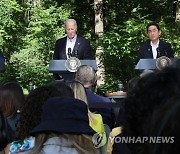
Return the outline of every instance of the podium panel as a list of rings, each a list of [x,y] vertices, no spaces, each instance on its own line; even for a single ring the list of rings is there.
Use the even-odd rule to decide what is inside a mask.
[[[50,73],[71,73],[66,69],[65,64],[66,60],[50,60],[49,69],[48,69]],[[83,65],[88,65],[94,68],[95,70],[96,71],[97,71],[97,67],[96,60],[80,60],[82,66]]]
[[[75,75],[75,72],[69,72],[66,67],[65,65],[66,61],[67,60],[50,60],[49,67],[48,69],[50,73],[54,73],[52,74],[57,75],[59,74],[64,80],[73,80]],[[87,65],[93,67],[95,71],[97,71],[97,67],[96,60],[80,60],[81,65]]]
[[[147,69],[152,70],[156,70],[157,68],[156,63],[157,59],[140,59],[136,66],[135,65],[135,70],[143,70]],[[180,67],[179,65],[180,63],[180,59],[176,58],[170,58],[172,64],[170,65],[173,67]]]

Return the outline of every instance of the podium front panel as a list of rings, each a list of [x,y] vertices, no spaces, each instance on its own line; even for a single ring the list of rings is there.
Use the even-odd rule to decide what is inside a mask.
[[[140,59],[135,68],[137,70],[152,69],[150,70],[156,69],[156,59]]]
[[[50,60],[49,68],[48,69],[50,73],[68,73],[70,72],[66,69],[65,64],[66,60]],[[88,65],[94,68],[95,70],[96,71],[97,71],[97,67],[96,60],[80,60],[82,66],[83,65]]]
[[[156,60],[158,59],[140,59],[135,68],[135,70],[146,70],[144,69],[156,70],[157,69],[156,64]],[[176,58],[170,58],[172,65],[172,67],[180,67],[179,65],[180,63],[180,59]]]
[[[50,73],[56,73],[65,72],[63,73],[67,72],[67,70],[65,66],[65,61],[67,60],[50,60],[49,69],[48,69]]]

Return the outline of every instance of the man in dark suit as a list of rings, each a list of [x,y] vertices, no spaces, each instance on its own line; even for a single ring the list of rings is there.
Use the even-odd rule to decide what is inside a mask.
[[[81,60],[86,59],[92,59],[92,50],[89,41],[86,39],[77,35],[77,24],[75,20],[73,19],[68,19],[65,23],[65,29],[67,36],[63,38],[57,40],[55,45],[55,49],[53,59],[67,59],[73,56],[74,57],[76,57]]]
[[[167,56],[165,57],[173,58],[173,51],[170,44],[159,39],[160,35],[161,35],[161,31],[159,25],[156,23],[152,22],[148,24],[146,28],[147,29],[147,33],[149,40],[141,45],[139,51],[137,59],[137,63],[140,59],[154,59],[158,58],[162,56]]]
[[[77,35],[77,25],[76,20],[72,19],[68,19],[65,23],[65,29],[67,36],[57,40],[55,44],[55,49],[53,57],[53,59],[57,60],[60,59],[65,60],[70,58],[71,57],[75,57],[79,59],[80,60],[89,59],[93,59],[91,45],[90,47],[90,42],[86,39]],[[60,74],[55,73],[54,75],[54,79],[57,80],[68,80],[73,78],[73,73],[60,75]]]
[[[95,87],[97,82],[96,75],[95,71],[94,70],[91,66],[83,65],[81,65],[78,69],[75,76],[75,80],[79,81],[80,82],[84,85],[86,92],[88,103],[89,105],[93,106],[93,103],[112,103],[109,98],[98,95],[93,92],[94,87]],[[103,121],[103,123],[108,125],[111,129],[114,127],[115,121],[115,116],[113,111],[112,108],[106,108],[108,107],[102,108],[91,108],[90,106],[90,111],[97,113],[102,115]]]

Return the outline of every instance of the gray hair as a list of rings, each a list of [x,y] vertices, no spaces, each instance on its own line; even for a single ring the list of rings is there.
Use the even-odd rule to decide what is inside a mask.
[[[77,30],[77,23],[75,19],[67,19],[65,22],[65,28],[68,22],[69,24],[70,22],[74,24]]]
[[[75,76],[75,80],[77,80],[83,84],[85,86],[83,87],[89,88],[91,88],[95,85],[96,81],[96,74],[94,69],[90,66],[86,65],[83,65],[79,67],[77,71]]]

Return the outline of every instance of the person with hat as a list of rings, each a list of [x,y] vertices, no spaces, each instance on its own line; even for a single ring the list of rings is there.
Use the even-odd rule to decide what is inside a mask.
[[[42,114],[42,118],[40,122],[31,132],[32,135],[35,136],[35,145],[33,149],[32,148],[32,153],[42,153],[65,154],[67,153],[76,154],[80,153],[93,154],[99,153],[97,148],[95,148],[91,139],[92,135],[96,133],[89,125],[88,112],[87,105],[83,101],[69,97],[63,96],[61,97],[55,97],[51,98],[44,102]]]

